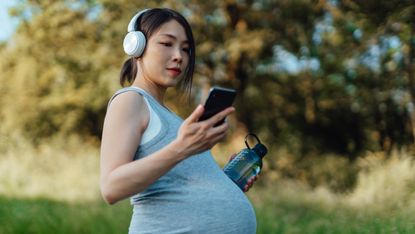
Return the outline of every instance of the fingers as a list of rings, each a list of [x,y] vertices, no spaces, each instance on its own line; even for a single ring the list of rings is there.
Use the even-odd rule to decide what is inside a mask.
[[[228,108],[220,112],[207,120],[201,121],[199,123],[199,118],[203,115],[204,109],[203,105],[196,106],[196,108],[183,123],[179,130],[178,134],[178,138],[181,143],[187,147],[187,152],[189,152],[189,155],[192,154],[209,149],[225,137],[229,126],[225,121],[225,123],[215,127],[215,124],[224,118],[235,110],[233,107]]]
[[[212,128],[210,131],[209,138],[210,139],[209,142],[210,147],[212,147],[218,142],[223,139],[226,135],[228,126],[225,123],[224,125],[216,128]]]
[[[243,190],[244,192],[248,192],[249,190],[253,185],[256,180],[257,182],[257,180],[259,176],[257,175],[252,177],[248,180],[248,181],[246,185],[245,185]]]
[[[207,120],[206,121],[206,122],[209,126],[210,127],[214,126],[217,123],[236,110],[235,109],[234,107],[229,107],[224,110],[218,113]],[[192,113],[185,121],[189,123],[193,123],[198,122],[199,118],[203,115],[204,109],[205,108],[201,105],[198,105],[197,107]],[[223,125],[222,123],[220,126]]]
[[[253,181],[251,180],[248,181],[248,182],[244,187],[243,191],[245,192],[249,191],[249,190],[252,186],[253,185]]]
[[[235,108],[233,107],[229,107],[224,110],[213,116],[207,120],[208,124],[212,126],[213,126],[220,121],[230,114],[235,111]]]
[[[202,105],[198,105],[194,111],[193,110],[192,114],[185,120],[191,123],[199,121],[198,120],[202,115],[204,111],[204,107]]]
[[[229,162],[233,160],[236,156],[238,154],[234,153],[230,156]]]
[[[210,149],[215,145],[222,139],[226,136],[226,131],[216,135],[211,134],[212,131],[216,131],[218,130],[213,128],[210,130],[210,134],[204,134],[202,138],[198,137],[197,139],[199,139],[192,144],[188,146],[190,147],[188,148],[197,148],[197,150],[195,151],[199,152],[204,151]]]

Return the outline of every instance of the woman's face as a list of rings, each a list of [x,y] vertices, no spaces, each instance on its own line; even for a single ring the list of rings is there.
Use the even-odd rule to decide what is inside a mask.
[[[183,77],[189,61],[189,45],[184,28],[175,20],[171,20],[163,24],[149,39],[148,39],[145,52],[141,59],[141,68],[143,73],[143,77],[145,81],[150,82],[154,85],[160,86],[166,88],[175,86]]]

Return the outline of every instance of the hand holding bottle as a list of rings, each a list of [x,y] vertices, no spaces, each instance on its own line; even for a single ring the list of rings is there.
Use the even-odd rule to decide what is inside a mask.
[[[263,145],[255,134],[250,133],[246,136],[245,141],[247,148],[242,150],[232,159],[228,163],[223,169],[226,175],[242,190],[246,192],[252,186],[253,182],[262,169],[262,159],[267,152],[267,148]],[[253,148],[250,147],[247,141],[248,136],[254,136],[258,142]]]

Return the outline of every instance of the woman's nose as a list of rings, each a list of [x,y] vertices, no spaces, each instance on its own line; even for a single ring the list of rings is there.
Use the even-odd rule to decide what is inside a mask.
[[[178,48],[174,50],[173,59],[173,61],[178,62],[182,62],[183,58],[183,54],[182,54],[183,52],[181,48]]]

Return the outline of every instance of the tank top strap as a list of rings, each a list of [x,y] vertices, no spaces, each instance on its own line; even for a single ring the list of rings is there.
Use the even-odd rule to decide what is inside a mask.
[[[110,105],[114,98],[120,94],[130,91],[136,92],[137,93],[145,97],[145,99],[149,100],[150,98],[153,102],[154,101],[151,95],[150,95],[144,91],[144,90],[137,87],[125,87],[115,92],[108,102],[107,108],[108,110],[109,105]]]
[[[161,105],[155,98],[144,90],[140,88],[132,86],[128,87],[126,87],[119,90],[115,92],[113,96],[110,99],[108,103],[107,110],[110,104],[116,96],[125,92],[132,91],[137,93],[143,96],[148,104],[158,113],[166,111],[172,113],[174,113],[166,107]]]

